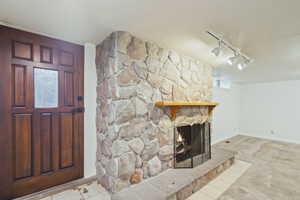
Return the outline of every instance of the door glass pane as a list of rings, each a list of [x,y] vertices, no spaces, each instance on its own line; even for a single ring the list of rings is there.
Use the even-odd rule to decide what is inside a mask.
[[[58,71],[57,71],[35,68],[34,71],[34,90],[35,104],[35,108],[53,108],[58,107]]]

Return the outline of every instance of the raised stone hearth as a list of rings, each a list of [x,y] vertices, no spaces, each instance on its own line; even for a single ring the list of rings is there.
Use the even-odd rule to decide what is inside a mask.
[[[225,170],[229,168],[234,162],[234,154],[232,151],[221,149],[216,148],[212,148],[212,159],[197,167],[189,169],[170,169],[166,171],[155,177],[149,179],[141,184],[135,185],[123,190],[120,192],[112,195],[112,200],[169,200],[182,200],[186,199],[194,193],[199,190],[220,174]]]
[[[189,125],[210,121],[208,107],[186,107],[178,111],[176,120],[171,122],[169,109],[154,106],[155,102],[162,101],[205,102],[210,102],[212,98],[212,67],[198,60],[180,55],[173,51],[164,49],[153,43],[144,41],[126,32],[114,32],[97,47],[97,56],[96,61],[98,82],[97,91],[98,95],[97,102],[97,178],[102,185],[111,192],[117,192],[133,184],[141,183],[150,177],[156,176],[168,169],[173,168],[173,158],[174,126]]]

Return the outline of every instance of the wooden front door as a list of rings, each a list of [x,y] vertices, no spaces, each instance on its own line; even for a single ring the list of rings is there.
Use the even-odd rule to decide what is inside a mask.
[[[64,183],[79,178],[83,176],[83,90],[83,64],[84,50],[83,46],[73,44],[38,35],[0,26],[0,199],[8,199],[36,192],[52,186]]]

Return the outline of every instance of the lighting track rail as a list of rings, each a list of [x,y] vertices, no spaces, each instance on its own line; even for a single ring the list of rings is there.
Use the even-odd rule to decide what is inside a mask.
[[[233,52],[234,56],[229,58],[228,61],[229,64],[232,65],[236,64],[241,71],[243,69],[248,66],[247,65],[253,61],[251,58],[246,55],[242,53],[241,53],[240,49],[236,48],[228,42],[225,40],[224,40],[222,36],[218,36],[218,35],[210,31],[206,31],[209,35],[217,40],[218,40],[218,47],[214,48],[211,52],[217,56],[219,56],[223,46],[227,48]]]

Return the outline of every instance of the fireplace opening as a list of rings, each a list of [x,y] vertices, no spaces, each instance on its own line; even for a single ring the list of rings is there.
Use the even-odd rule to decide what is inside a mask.
[[[184,126],[176,127],[174,131],[174,168],[192,168],[203,163],[211,158],[211,147],[210,128],[210,124],[211,123],[207,122],[202,124],[195,124],[191,126]]]

